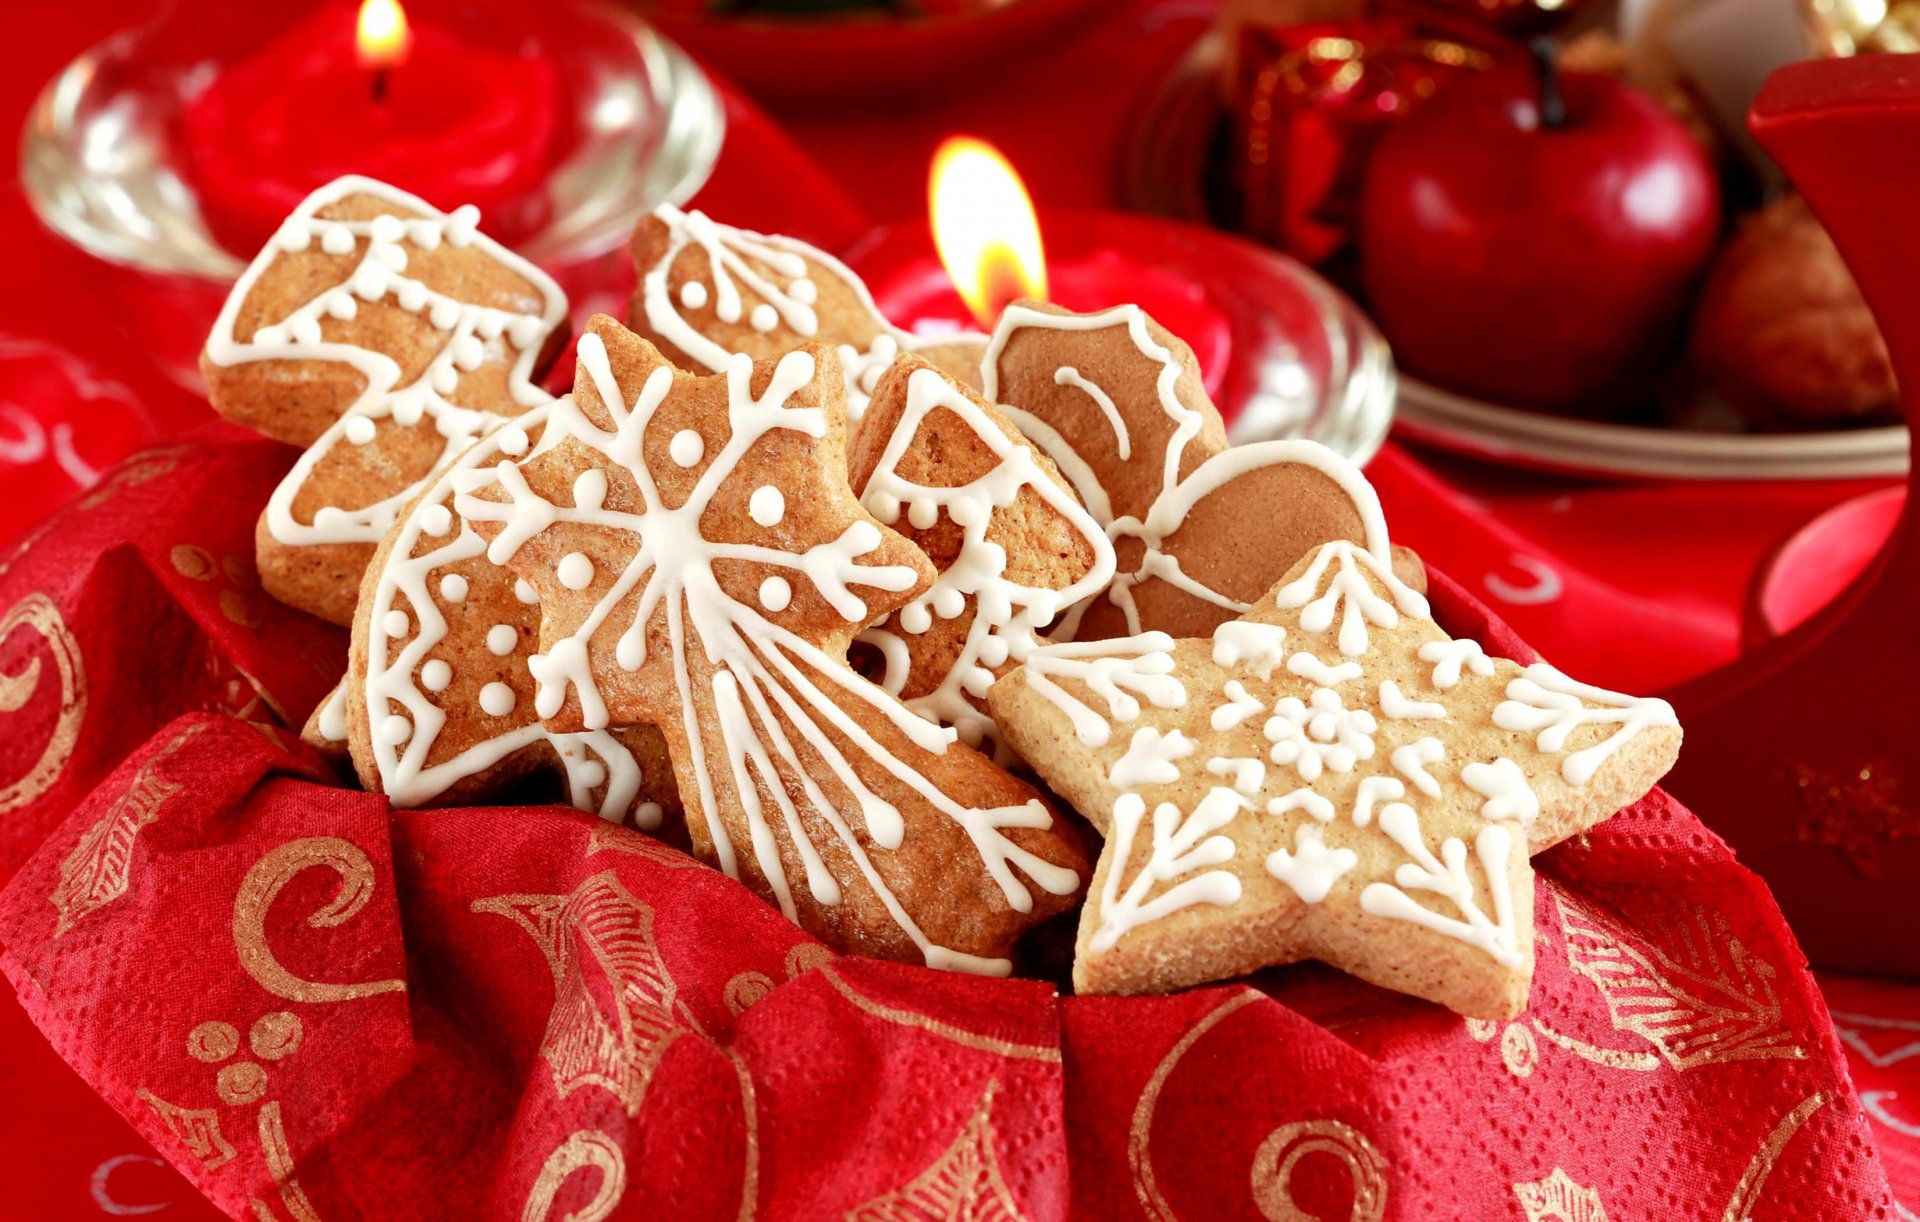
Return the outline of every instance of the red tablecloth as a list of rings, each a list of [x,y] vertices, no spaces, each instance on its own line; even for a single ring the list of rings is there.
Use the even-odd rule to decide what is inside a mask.
[[[1794,526],[1859,489],[1859,485],[1588,485],[1510,476],[1390,448],[1370,469],[1401,537],[1494,604],[1530,642],[1576,673],[1628,688],[1658,688],[1727,660],[1738,650],[1740,605],[1754,564]],[[943,88],[914,105],[781,118],[788,134],[876,218],[914,216],[923,206],[925,158],[941,135],[963,129],[999,142],[1026,174],[1037,198],[1060,207],[1108,205],[1122,122],[1140,87],[1197,35],[1212,6],[1202,0],[1159,0],[1121,5],[1059,50],[1008,64],[970,89]],[[206,419],[205,405],[165,381],[121,339],[108,309],[88,289],[88,263],[34,226],[14,181],[0,195],[10,290],[0,304],[0,563],[48,509],[129,451]],[[25,1217],[128,1213],[128,1206],[170,1205],[166,1217],[204,1215],[208,1208],[52,1054],[9,998],[0,1002],[0,1097],[35,1105],[0,1109],[0,1147],[12,1152],[7,1204]],[[1920,1203],[1920,993],[1904,985],[1829,977],[1822,980],[1891,1181],[1904,1201]],[[0,78],[0,127],[13,134],[35,90],[72,52],[157,8],[152,0],[102,0],[86,6],[39,6],[14,25],[12,70]],[[730,220],[766,199],[758,176],[781,148],[779,138],[750,107],[735,107],[734,147],[704,202]],[[780,194],[810,200],[819,233],[846,227],[850,216],[827,182]],[[1595,630],[1625,620],[1638,625],[1631,634]]]

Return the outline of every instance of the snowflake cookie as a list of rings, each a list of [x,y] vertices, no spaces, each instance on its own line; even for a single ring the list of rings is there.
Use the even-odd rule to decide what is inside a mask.
[[[663,205],[638,225],[630,245],[639,279],[629,312],[628,325],[686,371],[724,372],[736,353],[759,359],[773,358],[805,342],[834,346],[847,381],[846,409],[851,427],[857,428],[879,379],[901,352],[912,352],[977,388],[982,341],[978,335],[930,339],[894,327],[879,311],[863,281],[839,260],[795,238],[750,232],[717,223],[702,213]]]
[[[846,480],[845,380],[833,347],[813,343],[766,361],[734,356],[722,373],[702,377],[677,370],[648,343],[600,316],[581,340],[575,393],[552,408],[541,436],[511,461],[475,469],[456,505],[461,519],[489,540],[485,559],[513,570],[540,606],[536,709],[557,732],[592,732],[632,724],[657,725],[668,740],[695,853],[751,887],[823,941],[856,953],[992,974],[1010,971],[1010,945],[1020,931],[1074,903],[1086,866],[1078,843],[1032,789],[850,669],[844,652],[860,629],[910,604],[935,577],[925,555],[861,508]]]
[[[544,272],[477,232],[477,210],[467,206],[448,214],[376,180],[346,176],[313,193],[291,214],[237,282],[210,334],[200,363],[214,408],[229,419],[306,449],[269,500],[256,532],[259,571],[267,591],[282,601],[342,625],[350,622],[362,573],[379,540],[432,473],[497,422],[550,399],[535,381],[565,340],[566,298]]]
[[[1330,451],[1312,442],[1279,440],[1231,446],[1188,346],[1133,304],[1084,315],[1024,300],[1005,309],[982,362],[984,396],[1001,405],[1019,429],[1054,461],[1113,539],[1118,571],[1105,593],[1078,609],[1056,635],[1096,639],[1153,630],[1194,637],[1243,612],[1302,555],[1327,539],[1350,539],[1385,559],[1391,555],[1376,496],[1362,477]],[[1392,556],[1403,580],[1424,589],[1424,571],[1411,551]]]
[[[1247,614],[1195,639],[1161,633],[1040,648],[991,690],[990,708],[1014,748],[1108,837],[1079,923],[1075,986],[1092,993],[1157,992],[1311,958],[1478,1018],[1511,1017],[1526,1006],[1533,965],[1532,855],[1592,826],[1644,795],[1675,761],[1682,736],[1670,706],[1580,684],[1543,663],[1524,668],[1448,636],[1431,619],[1426,602],[1368,548],[1339,539],[1306,554]]]

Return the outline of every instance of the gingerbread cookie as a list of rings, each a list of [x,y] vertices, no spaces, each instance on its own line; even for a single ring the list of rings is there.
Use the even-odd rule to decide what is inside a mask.
[[[884,661],[883,686],[924,717],[957,728],[964,743],[977,747],[998,742],[984,697],[994,680],[1043,642],[1040,635],[1061,613],[1107,586],[1114,572],[1113,551],[1101,524],[1092,518],[1050,460],[1035,450],[997,408],[941,371],[911,356],[902,356],[879,383],[851,455],[851,482],[868,511],[926,552],[938,575],[931,587],[858,638],[878,649]]]
[[[912,352],[977,389],[983,341],[977,335],[929,340],[893,326],[882,316],[864,283],[840,261],[805,243],[780,235],[764,235],[719,224],[700,212],[663,205],[638,225],[631,246],[639,280],[629,311],[629,326],[686,371],[725,371],[736,352],[757,359],[773,358],[807,341],[835,347],[847,379],[847,416],[856,429],[878,380],[900,352]]]
[[[1002,406],[1019,429],[1058,465],[1115,543],[1118,572],[1105,594],[1087,603],[1057,634],[1091,640],[1158,629],[1179,636],[1203,635],[1218,623],[1243,613],[1305,552],[1330,539],[1352,539],[1385,561],[1391,555],[1384,531],[1370,535],[1366,525],[1378,517],[1376,494],[1351,466],[1315,442],[1277,440],[1230,447],[1221,417],[1207,396],[1191,349],[1132,304],[1084,315],[1025,300],[1005,309],[983,359],[984,395]],[[1424,573],[1410,552],[1396,561],[1415,588],[1424,588]]]
[[[1080,922],[1073,978],[1084,993],[1153,993],[1310,958],[1477,1018],[1509,1018],[1525,1007],[1533,968],[1532,854],[1590,827],[1644,795],[1674,763],[1682,737],[1670,706],[1582,685],[1543,663],[1523,668],[1448,636],[1430,619],[1426,603],[1367,548],[1339,539],[1308,554],[1245,616],[1219,624],[1208,638],[1176,639],[1165,633],[1044,647],[993,687],[989,703],[1007,738],[1054,788],[1104,830],[1107,838]]]
[[[486,542],[452,511],[457,491],[486,482],[496,464],[509,464],[535,445],[562,402],[531,410],[476,442],[433,479],[383,540],[364,577],[354,621],[344,709],[323,705],[312,727],[322,739],[338,731],[342,712],[351,759],[363,785],[401,806],[457,804],[519,794],[540,777],[559,777],[561,796],[575,806],[653,832],[677,816],[678,794],[663,737],[650,727],[597,728],[579,733],[553,733],[536,714],[531,662],[539,638],[540,612],[534,590],[486,558]]]
[[[270,499],[256,531],[259,568],[266,590],[282,601],[342,625],[350,623],[360,576],[378,541],[430,474],[498,421],[551,398],[535,382],[565,340],[566,298],[549,276],[479,233],[472,207],[446,214],[381,182],[348,176],[313,193],[287,220],[234,286],[200,360],[214,408],[229,419],[307,449]]]
[[[911,603],[934,579],[925,555],[863,511],[846,483],[844,377],[832,348],[816,343],[759,364],[737,355],[722,375],[688,375],[608,317],[595,317],[579,344],[576,390],[552,410],[545,433],[512,464],[481,469],[456,504],[464,521],[490,539],[486,559],[512,568],[541,607],[537,710],[557,729],[592,731],[625,724],[658,724],[671,747],[695,852],[775,903],[784,914],[837,948],[986,974],[1010,971],[1009,946],[1021,930],[1073,904],[1086,863],[1076,842],[1032,790],[847,667],[843,653],[860,628]]]

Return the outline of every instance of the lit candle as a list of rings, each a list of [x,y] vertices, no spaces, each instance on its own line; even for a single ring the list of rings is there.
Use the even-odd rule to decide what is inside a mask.
[[[1231,354],[1232,330],[1227,315],[1183,265],[1193,260],[1174,256],[1196,231],[1144,217],[1100,213],[1036,212],[1016,171],[997,150],[978,140],[959,136],[944,143],[935,155],[929,185],[931,224],[897,228],[853,257],[887,316],[924,335],[992,327],[1007,302],[1023,296],[1045,300],[1084,313],[1120,304],[1137,304],[1193,349],[1210,391],[1218,391]]]
[[[234,250],[251,251],[310,191],[345,173],[359,173],[393,183],[445,208],[474,203],[487,215],[489,231],[508,240],[545,222],[544,185],[553,160],[560,105],[558,72],[543,51],[529,51],[496,21],[460,31],[424,20],[411,24],[397,0],[365,0],[361,5],[325,5],[252,55],[226,67],[189,103],[182,121],[188,168],[212,232]]]

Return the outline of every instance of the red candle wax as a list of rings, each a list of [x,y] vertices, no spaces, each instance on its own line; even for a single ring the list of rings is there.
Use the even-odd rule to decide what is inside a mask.
[[[1056,304],[1083,313],[1134,303],[1193,349],[1210,395],[1219,395],[1230,364],[1233,330],[1230,319],[1184,257],[1191,230],[1140,217],[1097,213],[1041,213],[1041,224],[1048,264],[1048,297]],[[979,329],[935,253],[927,225],[894,227],[848,256],[866,279],[882,312],[899,326],[926,335]]]
[[[471,43],[438,24],[416,22],[406,58],[389,68],[377,98],[373,71],[357,56],[355,6],[325,6],[249,57],[228,66],[190,101],[182,117],[187,166],[211,231],[223,244],[243,253],[259,247],[306,194],[343,174],[358,173],[392,183],[444,208],[475,203],[487,217],[489,231],[508,240],[545,223],[543,185],[551,164],[560,107],[557,72],[541,53],[513,53]]]

